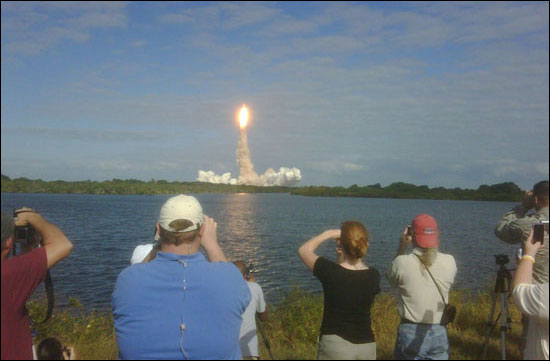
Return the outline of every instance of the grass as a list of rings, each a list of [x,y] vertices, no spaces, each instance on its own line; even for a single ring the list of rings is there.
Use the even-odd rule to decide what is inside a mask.
[[[270,306],[269,318],[263,325],[273,353],[276,359],[316,359],[317,344],[323,309],[323,294],[311,294],[296,287],[288,292],[285,298],[277,306]],[[40,324],[35,327],[38,334],[36,339],[37,343],[48,337],[57,337],[63,344],[74,346],[79,359],[117,359],[117,346],[114,332],[112,314],[94,312],[86,313],[77,300],[71,300],[66,310],[55,313],[46,324]],[[451,303],[457,307],[457,318],[448,328],[451,359],[478,359],[482,357],[481,349],[487,333],[487,321],[492,303],[490,292],[474,294],[467,291],[451,291]],[[384,293],[377,296],[371,312],[372,318],[372,327],[376,338],[378,359],[392,359],[397,327],[399,323],[395,298],[389,294]],[[519,346],[519,336],[521,332],[521,314],[511,303],[512,330],[507,332],[507,359],[520,359]],[[497,326],[491,336],[488,354],[488,359],[500,359],[500,334]],[[44,301],[30,301],[28,307],[32,318],[42,319],[46,309]],[[259,334],[260,352],[262,359],[270,359],[269,355]],[[497,305],[496,315],[500,310]]]
[[[118,351],[114,329],[113,318],[110,313],[84,312],[83,308],[79,301],[75,299],[70,299],[68,308],[60,312],[54,312],[51,318],[45,323],[39,323],[33,326],[38,334],[34,341],[37,346],[41,340],[50,337],[54,337],[60,340],[63,345],[68,346],[74,346],[77,358],[86,360],[105,359],[113,360],[118,358]],[[28,301],[27,306],[31,319],[39,320],[43,320],[46,312],[47,304],[45,300],[39,300],[37,301]]]

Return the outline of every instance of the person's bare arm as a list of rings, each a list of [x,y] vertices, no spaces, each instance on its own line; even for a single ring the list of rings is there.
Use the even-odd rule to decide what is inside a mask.
[[[211,262],[228,262],[223,252],[219,246],[217,242],[217,223],[211,218],[205,215],[204,214],[205,222],[203,227],[203,233],[201,237],[201,245],[205,250],[210,261]]]
[[[60,261],[67,257],[71,253],[73,246],[72,244],[62,231],[55,225],[47,221],[39,214],[27,208],[23,208],[16,211],[17,221],[15,222],[16,226],[23,226],[27,224],[31,225],[42,238],[42,244],[45,249],[47,258],[47,267],[48,269],[52,267]]]
[[[315,251],[321,243],[329,239],[335,239],[341,237],[341,231],[338,229],[334,229],[332,230],[328,230],[313,238],[309,240],[300,247],[298,251],[298,254],[304,263],[311,272],[318,257],[315,253]]]
[[[257,313],[258,316],[261,321],[264,322],[267,320],[268,307],[266,304],[265,309],[265,311],[261,313]]]
[[[407,252],[408,248],[412,241],[412,237],[408,232],[408,227],[405,227],[405,228],[399,239],[399,246],[395,256],[394,255],[394,259],[401,255],[405,254]]]
[[[534,260],[536,254],[541,245],[540,241],[532,244],[533,232],[531,231],[530,235],[524,243],[523,250],[523,256],[529,256],[521,259],[512,280],[512,290],[519,284],[532,284],[532,275]],[[533,260],[529,259],[530,256]]]

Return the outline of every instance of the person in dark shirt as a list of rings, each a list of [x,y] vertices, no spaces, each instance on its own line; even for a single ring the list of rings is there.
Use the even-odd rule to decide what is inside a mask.
[[[358,221],[347,221],[342,223],[341,229],[328,230],[304,243],[297,252],[305,264],[322,283],[324,294],[324,311],[320,334],[318,356],[318,360],[341,359],[376,359],[376,347],[375,338],[371,328],[370,310],[375,297],[380,291],[380,274],[376,269],[368,267],[362,261],[369,245],[369,234],[364,225]],[[319,245],[329,239],[335,239],[337,243],[336,251],[338,256],[337,263],[316,255],[315,251]]]

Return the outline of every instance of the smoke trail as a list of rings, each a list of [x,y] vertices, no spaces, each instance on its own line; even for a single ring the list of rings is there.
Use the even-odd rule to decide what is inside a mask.
[[[246,128],[241,128],[239,139],[236,152],[237,163],[240,171],[238,179],[232,178],[230,172],[225,173],[221,176],[216,174],[212,171],[205,171],[199,170],[197,181],[220,184],[241,184],[261,186],[292,186],[301,180],[301,172],[298,168],[294,168],[281,167],[278,172],[270,168],[262,175],[258,175],[254,170],[254,166],[250,158],[250,153],[247,142],[247,135]]]
[[[197,180],[197,181],[218,184],[230,184],[234,185],[238,184],[238,180],[234,178],[231,178],[231,172],[224,173],[223,175],[217,175],[212,171],[205,171],[199,170],[199,174]]]
[[[254,170],[254,166],[250,158],[250,152],[248,147],[246,126],[248,119],[248,109],[243,105],[239,114],[241,130],[239,140],[237,145],[236,156],[237,163],[239,167],[239,175],[238,179],[232,178],[230,173],[225,173],[220,176],[211,171],[205,171],[199,170],[199,174],[197,181],[202,182],[232,184],[241,184],[261,186],[292,186],[301,180],[301,173],[299,169],[282,167],[276,172],[270,168],[262,175],[258,175]]]
[[[240,135],[237,147],[236,153],[237,163],[239,167],[239,183],[241,184],[260,185],[259,178],[255,171],[252,163],[250,157],[250,152],[248,146],[247,139],[247,135],[246,128],[241,128]]]
[[[221,175],[217,175],[212,171],[207,171],[199,170],[197,181],[218,184],[248,184],[266,186],[292,186],[301,180],[301,172],[298,168],[292,167],[294,168],[281,167],[278,172],[276,172],[270,168],[262,175],[257,177],[254,181],[254,183],[241,183],[237,178],[231,178],[231,173],[228,172]]]

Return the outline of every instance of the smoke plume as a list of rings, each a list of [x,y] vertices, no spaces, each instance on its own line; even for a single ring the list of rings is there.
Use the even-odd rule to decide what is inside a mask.
[[[236,158],[239,169],[239,178],[231,178],[231,173],[227,172],[220,176],[211,171],[207,171],[199,170],[197,181],[220,184],[240,184],[262,186],[292,186],[301,180],[301,173],[299,169],[294,167],[293,168],[281,167],[278,172],[270,167],[264,174],[259,175],[255,172],[253,164],[250,158],[250,153],[247,141],[246,122],[245,125],[241,127],[239,139],[236,152]]]

